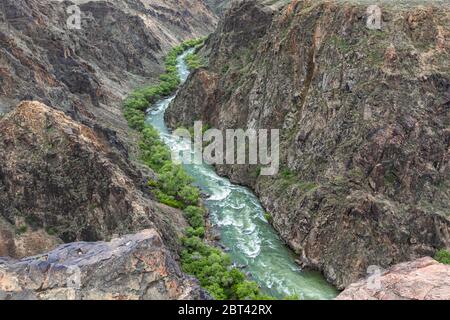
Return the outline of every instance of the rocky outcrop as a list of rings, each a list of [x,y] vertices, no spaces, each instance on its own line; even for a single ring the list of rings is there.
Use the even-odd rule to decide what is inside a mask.
[[[450,266],[442,264],[429,257],[425,257],[411,262],[401,263],[390,268],[390,269],[375,277],[360,281],[351,285],[342,292],[336,299],[339,300],[450,300]]]
[[[58,300],[115,300],[170,299],[207,299],[208,297],[200,288],[196,281],[184,275],[165,247],[161,238],[155,230],[150,229],[138,233],[113,240],[109,243],[103,242],[90,243],[82,242],[65,244],[46,254],[19,260],[0,258],[0,300],[27,299]]]
[[[216,16],[199,0],[84,0],[62,1],[32,0],[2,0],[0,4],[0,247],[0,256],[19,258],[49,251],[63,242],[108,240],[114,237],[150,228],[158,233],[163,242],[160,247],[172,253],[166,260],[175,265],[163,272],[174,272],[174,277],[180,274],[175,261],[179,247],[178,240],[187,224],[181,212],[156,202],[147,188],[146,181],[155,175],[149,169],[134,162],[137,157],[137,136],[131,131],[122,115],[121,104],[123,99],[132,89],[156,81],[164,67],[164,57],[170,48],[184,40],[204,36],[213,30],[216,24]],[[137,293],[134,297],[175,298],[189,297],[188,288],[182,289],[167,283],[167,292],[158,290],[165,287],[155,277],[154,287],[141,287],[148,292]],[[71,28],[71,15],[77,14],[72,5],[78,5],[82,28]],[[20,294],[31,289],[34,278],[29,278],[20,285]],[[44,269],[41,277],[48,275],[56,283],[62,274],[55,275],[54,280]],[[67,297],[68,293],[61,289],[61,297]],[[51,293],[49,297],[57,297],[60,293]],[[90,279],[90,285],[97,281],[102,279]],[[34,292],[31,296],[45,297]],[[130,254],[120,258],[129,259]]]
[[[59,239],[65,242],[108,240],[114,235],[121,235],[152,227],[160,229],[167,244],[176,252],[177,240],[187,225],[180,211],[172,209],[152,201],[145,187],[145,179],[134,166],[115,149],[106,138],[99,135],[92,129],[74,121],[62,112],[57,111],[37,102],[23,102],[13,111],[0,120],[0,217],[3,242],[0,256],[22,257],[47,250]],[[28,241],[30,237],[38,238],[42,241]],[[28,242],[32,247],[20,245]]]
[[[321,270],[330,281],[342,289],[366,275],[367,266],[378,265],[385,268],[401,262],[433,254],[437,249],[450,247],[450,172],[449,168],[450,78],[450,6],[440,1],[397,3],[380,0],[381,28],[368,27],[368,19],[373,12],[364,1],[306,1],[279,1],[246,1],[233,5],[200,53],[209,61],[208,66],[193,73],[168,110],[165,120],[174,128],[178,126],[190,127],[195,119],[221,129],[240,128],[280,129],[281,171],[275,176],[259,176],[259,166],[218,166],[218,172],[254,189],[267,211],[271,213],[273,225],[281,236],[298,255],[301,264]]]

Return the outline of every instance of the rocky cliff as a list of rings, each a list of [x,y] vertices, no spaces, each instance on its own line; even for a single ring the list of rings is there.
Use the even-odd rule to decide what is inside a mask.
[[[450,80],[450,4],[446,1],[376,1],[379,9],[368,8],[374,3],[363,1],[296,1],[244,1],[233,6],[200,53],[208,63],[207,67],[195,71],[166,113],[166,120],[174,128],[180,126],[191,127],[194,120],[202,120],[215,128],[247,128],[280,129],[281,171],[275,176],[260,176],[258,166],[235,165],[217,167],[220,173],[255,190],[272,218],[273,226],[296,253],[303,265],[321,270],[331,282],[342,288],[365,275],[368,265],[378,265],[384,267],[434,253],[437,249],[450,247],[450,172],[449,168]]]
[[[178,239],[187,225],[181,212],[156,202],[146,186],[146,180],[154,174],[136,162],[136,134],[129,130],[121,109],[122,98],[136,87],[156,81],[164,68],[163,58],[170,48],[184,40],[206,35],[214,29],[217,21],[216,17],[202,1],[172,0],[122,0],[92,1],[2,0],[0,4],[0,246],[0,256],[18,258],[47,252],[64,242],[109,240],[115,237],[151,228],[152,238],[146,245],[159,244],[155,249],[158,261],[142,253],[147,268],[161,269],[166,260],[171,265],[157,276],[150,275],[157,287],[146,287],[143,281],[130,296],[145,298],[176,298],[191,297],[188,286],[194,291],[198,289],[197,284],[182,280],[187,287],[179,290],[176,278],[183,278],[176,261],[179,247]],[[42,271],[38,278],[47,277],[59,284],[52,288],[60,287],[60,274],[51,268]],[[29,275],[14,290],[33,292],[32,284],[37,279]],[[71,18],[79,8],[81,28],[69,28]],[[166,285],[158,280],[162,273],[172,273],[167,276],[169,294],[158,290]],[[124,265],[136,254],[131,250],[116,258]],[[8,272],[17,272],[25,263],[8,261]],[[89,276],[102,261],[90,262],[97,263],[81,270]],[[117,261],[113,260],[107,270],[121,272]],[[39,298],[52,298],[55,291],[48,294],[30,294]],[[105,298],[118,293],[106,290],[97,297]],[[71,247],[63,247],[57,252],[64,256]],[[61,295],[55,292],[55,297],[68,297],[62,288]],[[89,279],[89,286],[102,279]],[[101,249],[104,245],[92,244]],[[77,9],[68,10],[75,4]]]
[[[205,0],[205,2],[209,8],[214,11],[217,15],[222,15],[231,5],[233,0]]]

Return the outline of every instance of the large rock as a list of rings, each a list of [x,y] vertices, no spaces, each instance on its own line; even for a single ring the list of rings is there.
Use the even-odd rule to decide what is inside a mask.
[[[376,278],[369,278],[350,285],[335,299],[340,300],[450,300],[450,266],[442,264],[429,257],[425,257],[414,261],[402,263],[394,266],[380,275]]]
[[[169,252],[164,246],[163,241],[155,230],[150,229],[107,242],[88,243],[80,242],[63,245],[48,253],[20,260],[6,259],[0,259],[0,300],[9,299],[34,299],[51,300],[58,299],[97,300],[176,299],[207,299],[208,297],[200,288],[197,282],[183,274]]]
[[[281,169],[279,175],[259,176],[259,166],[237,165],[218,166],[218,171],[235,182],[249,186],[255,190],[266,210],[271,213],[273,224],[284,240],[295,250],[303,264],[321,270],[330,281],[342,289],[366,274],[369,265],[387,266],[425,256],[433,256],[437,249],[450,247],[450,169],[449,165],[450,113],[450,6],[443,1],[407,2],[377,1],[382,13],[381,30],[366,27],[372,11],[366,1],[245,1],[233,5],[200,53],[209,61],[208,66],[193,73],[175,99],[166,114],[167,122],[173,127],[191,127],[196,119],[220,129],[245,128],[264,129],[280,129]]]

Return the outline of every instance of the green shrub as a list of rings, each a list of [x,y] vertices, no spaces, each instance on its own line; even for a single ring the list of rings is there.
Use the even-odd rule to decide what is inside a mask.
[[[178,208],[183,208],[191,205],[195,205],[199,202],[200,196],[200,192],[197,187],[192,186],[193,179],[188,175],[180,165],[176,165],[171,162],[171,154],[169,149],[162,142],[157,131],[150,126],[146,125],[142,132],[142,138],[139,144],[141,152],[141,160],[155,172],[158,176],[157,181],[151,181],[148,185],[155,188],[159,191],[156,195],[159,201],[170,206]]]
[[[188,206],[184,211],[186,217],[189,223],[193,228],[197,228],[202,227],[204,226],[205,212],[202,208],[194,206]]]
[[[170,196],[159,190],[157,190],[156,189],[155,194],[159,202],[167,205],[174,208],[182,209],[184,206],[184,204],[180,201],[176,200],[173,196]]]
[[[170,152],[164,146],[160,145],[156,145],[150,150],[144,150],[141,154],[141,158],[143,162],[156,171],[157,171],[165,165],[170,159]]]
[[[188,205],[195,205],[198,203],[200,196],[200,192],[198,188],[190,185],[186,185],[182,187],[178,193],[179,196],[184,203]]]
[[[205,235],[205,228],[203,227],[199,227],[195,229],[193,227],[189,227],[186,229],[186,233],[187,237],[196,237],[203,238]]]
[[[185,59],[186,63],[188,66],[189,70],[193,71],[191,70],[197,69],[204,66],[204,63],[203,63],[198,55],[194,53],[190,53],[192,54],[187,55]]]
[[[124,117],[125,117],[127,121],[129,126],[133,129],[137,130],[138,131],[142,131],[145,127],[145,113],[141,111],[133,109],[129,108],[131,109],[126,109],[124,112]]]
[[[450,265],[450,252],[444,249],[442,249],[438,251],[435,256],[434,259],[441,263],[445,264]]]
[[[184,170],[181,165],[176,165],[170,162],[166,162],[160,170],[159,175],[159,183],[161,187],[167,194],[175,196],[179,195],[183,187],[192,184],[193,180]]]
[[[259,295],[260,291],[259,288],[255,282],[247,281],[243,281],[237,284],[236,284],[234,289],[236,293],[237,299],[242,300],[247,300],[252,299],[250,300],[256,299]]]

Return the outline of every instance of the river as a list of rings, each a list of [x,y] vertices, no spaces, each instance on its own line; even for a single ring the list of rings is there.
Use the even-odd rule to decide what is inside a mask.
[[[251,275],[251,278],[259,284],[264,293],[280,298],[290,295],[296,295],[301,299],[333,299],[338,293],[334,287],[327,283],[320,273],[311,271],[304,271],[296,264],[294,255],[286,246],[264,217],[264,210],[257,198],[250,190],[244,187],[232,184],[228,179],[218,176],[212,166],[203,164],[201,165],[184,165],[187,172],[195,181],[195,185],[199,187],[204,193],[210,196],[204,202],[210,213],[211,223],[219,228],[221,235],[221,244],[228,248],[231,259],[237,266],[244,266],[243,271]],[[180,151],[188,147],[171,136],[164,122],[164,113],[175,96],[160,100],[149,112],[147,122],[158,130],[163,140],[172,150]],[[183,84],[190,73],[184,60],[189,51],[178,57],[177,67]]]

